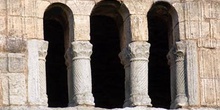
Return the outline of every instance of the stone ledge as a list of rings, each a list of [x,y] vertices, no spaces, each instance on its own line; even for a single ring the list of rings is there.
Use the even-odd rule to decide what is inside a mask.
[[[107,109],[103,108],[91,107],[74,107],[58,108],[51,108],[39,106],[40,107],[35,107],[19,106],[12,106],[10,107],[1,107],[0,110],[166,110],[168,109],[160,108],[156,108],[140,107],[135,107],[131,108],[127,107],[128,108],[123,108]],[[197,108],[181,109],[177,109],[180,110],[219,110],[220,108],[219,106],[219,108],[215,107],[217,108],[207,108],[203,107],[201,108]]]

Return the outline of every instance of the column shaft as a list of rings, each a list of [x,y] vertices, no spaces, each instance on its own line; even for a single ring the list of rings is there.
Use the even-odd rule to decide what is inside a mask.
[[[131,89],[130,100],[132,104],[132,106],[151,106],[151,99],[149,98],[148,91],[148,64],[149,52],[150,44],[146,42],[133,42],[129,44],[130,54],[131,59],[130,62],[130,69]]]
[[[94,104],[94,99],[92,94],[92,90],[91,73],[90,56],[92,53],[92,44],[91,44],[87,41],[76,41],[72,42],[73,57],[72,62],[73,83],[73,102],[74,102],[73,106],[82,105],[93,106]]]

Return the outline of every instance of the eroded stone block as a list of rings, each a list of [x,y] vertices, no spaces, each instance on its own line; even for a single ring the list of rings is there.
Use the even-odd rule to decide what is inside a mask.
[[[211,33],[211,36],[215,38],[220,39],[220,30],[219,32],[220,26],[220,20],[210,20],[211,25],[210,23],[211,27],[211,31],[210,29]],[[219,45],[220,45],[220,44],[219,43]]]
[[[86,16],[76,15],[74,17],[74,26],[75,24],[74,29],[74,40],[90,40],[90,16]]]
[[[213,79],[201,79],[201,92],[202,90],[201,95],[201,104],[207,106],[216,106],[216,91],[215,80]]]
[[[7,52],[14,53],[20,53],[25,51],[26,47],[26,42],[23,38],[11,37],[6,39],[6,44],[5,49]]]
[[[24,74],[17,73],[13,73],[8,76],[9,88],[9,95],[10,93],[9,97],[10,103],[12,105],[16,104],[14,105],[21,105],[26,103],[26,91],[25,76]]]
[[[87,0],[89,1],[80,1],[68,0],[67,3],[67,4],[70,8],[74,14],[86,15],[90,15],[90,13],[91,13],[93,8],[95,4],[95,2],[93,1]]]
[[[24,59],[24,54],[19,54],[9,53],[8,56],[8,66],[9,72],[16,73],[20,73],[24,72],[24,64],[25,66]]]
[[[23,7],[21,7],[21,1],[19,0],[7,0],[7,8],[9,11],[8,10],[9,15],[21,15],[21,14]]]
[[[147,41],[148,39],[148,33],[147,20],[146,15],[132,15],[130,16],[131,18],[131,27],[132,41]]]
[[[22,37],[23,35],[23,30],[22,32],[23,28],[22,29],[23,25],[22,17],[18,16],[10,16],[9,18],[8,16],[7,24],[8,36],[10,37],[14,37],[14,36],[18,37]]]
[[[4,106],[3,105],[3,93],[2,84],[2,80],[0,76],[0,107]]]
[[[24,24],[24,30],[23,31],[25,36],[23,37],[34,38],[36,37],[36,27],[37,23],[36,25],[37,21],[37,18],[30,17],[26,17],[25,19],[24,17],[24,22],[25,26]],[[43,25],[41,28],[43,29]],[[43,30],[42,31],[43,33]]]
[[[0,0],[0,15],[6,15],[6,10],[7,4],[7,0]]]
[[[7,55],[5,54],[0,54],[0,74],[5,73],[7,72],[7,68],[8,62],[7,63],[8,58],[7,60]]]
[[[9,86],[8,77],[6,75],[2,75],[0,76],[1,80],[2,92],[2,96],[3,100],[2,98],[3,102],[3,105],[9,105],[10,104],[9,97],[9,88],[8,84]]]

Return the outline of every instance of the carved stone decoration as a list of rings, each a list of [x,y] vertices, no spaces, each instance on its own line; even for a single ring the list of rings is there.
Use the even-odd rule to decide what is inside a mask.
[[[151,99],[149,98],[148,91],[148,64],[149,52],[150,44],[146,42],[133,42],[129,44],[130,58],[130,81],[131,91],[130,96],[131,106],[152,106],[151,103]]]
[[[125,100],[123,106],[124,107],[130,107],[131,105],[130,96],[131,92],[130,81],[131,83],[130,74],[130,59],[129,52],[128,48],[124,48],[119,54],[120,60],[121,58],[121,62],[124,66],[125,72]]]
[[[90,57],[92,53],[92,44],[87,41],[76,41],[72,42],[72,47],[73,57],[72,62],[73,86],[73,104],[70,104],[70,106],[86,105],[87,106],[94,106],[94,98],[92,94],[91,74],[91,70]]]
[[[28,40],[27,46],[28,50],[28,88],[28,103],[31,105],[36,105],[47,106],[47,100],[48,102],[46,91],[46,79],[45,58],[47,54],[48,44],[48,42],[43,40]]]
[[[46,91],[46,67],[45,62],[46,64],[46,59],[45,59],[47,55],[48,46],[48,42],[46,41],[41,41],[38,43],[38,47],[39,63],[39,75],[40,91],[40,96],[41,104],[45,104],[43,105],[47,106],[47,100],[48,102]]]
[[[184,43],[180,41],[178,42],[176,42],[176,49],[175,56],[176,70],[175,68],[176,75],[175,80],[176,78],[175,89],[176,87],[176,94],[175,99],[171,106],[171,108],[183,108],[187,106],[188,105],[188,101],[186,93],[186,81],[185,66],[184,62],[185,54],[185,48],[186,48]]]

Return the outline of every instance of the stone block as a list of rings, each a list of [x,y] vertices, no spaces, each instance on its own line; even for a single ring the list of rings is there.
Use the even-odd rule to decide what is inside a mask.
[[[202,13],[203,6],[202,2],[196,1],[198,2],[189,2],[185,3],[184,10],[185,8],[184,12],[185,10],[184,14],[185,20],[191,20],[195,21],[200,20],[203,18],[203,11]]]
[[[0,34],[0,52],[3,52],[5,49],[4,48],[6,44],[6,36]]]
[[[71,9],[73,14],[86,15],[88,15],[89,16],[92,11],[93,8],[95,4],[95,2],[90,0],[77,1],[73,0],[67,0],[67,3],[66,3],[69,8],[70,6],[70,10]]]
[[[213,0],[209,0],[211,1],[205,1],[204,4],[204,10],[203,8],[204,13],[204,17],[206,18],[219,19],[220,17],[220,2],[216,0],[217,1]]]
[[[178,14],[178,18],[179,22],[183,22],[185,20],[184,15],[184,11],[185,13],[183,6],[185,5],[182,3],[174,3],[172,4],[175,9],[177,13],[174,12],[170,14]]]
[[[14,16],[13,17],[11,16],[7,18],[9,19],[7,20],[8,22],[7,21],[8,35],[10,37],[16,37],[14,36],[18,37],[22,37],[23,35],[23,27],[22,29],[23,25],[23,21],[22,17]]]
[[[34,38],[40,39],[44,39],[44,35],[43,24],[43,19],[39,18],[37,19],[36,30],[36,36]]]
[[[211,36],[217,39],[220,39],[220,30],[219,32],[220,26],[220,20],[210,20],[211,30],[210,28],[211,33]]]
[[[198,42],[198,47],[204,48],[215,49],[220,47],[220,40],[216,39],[199,39]]]
[[[2,83],[2,80],[0,76],[0,107],[4,106],[3,105],[3,92],[2,85],[3,87]]]
[[[122,2],[127,6],[130,13],[130,14],[134,15],[132,14],[136,14],[145,15],[146,16],[148,11],[151,7],[153,3],[153,0],[135,0],[137,1],[131,0],[127,0]]]
[[[9,88],[8,84],[9,86],[8,77],[6,75],[2,75],[0,76],[1,80],[2,92],[2,96],[3,100],[2,98],[3,102],[3,105],[9,105],[10,104],[9,95]]]
[[[8,80],[9,84],[8,83],[9,89],[9,95],[10,105],[23,105],[25,104],[27,100],[26,98],[27,96],[26,92],[27,90],[26,91],[25,75],[23,74],[17,73],[13,73],[8,76]]]
[[[50,4],[51,3],[47,1],[37,0],[36,3],[36,10],[35,8],[37,15],[37,17],[42,18],[43,18],[44,14],[45,11]]]
[[[24,7],[21,7],[22,4],[20,0],[7,0],[7,6],[8,14],[11,15],[21,15],[23,8]]]
[[[200,21],[186,21],[185,24],[185,29],[186,39],[194,39],[205,38],[210,37],[210,26],[209,22],[205,22],[204,20],[204,22]],[[181,31],[183,31],[182,29]]]
[[[8,0],[0,0],[0,15],[4,15],[5,16],[6,15],[7,1]]]
[[[5,54],[0,54],[0,74],[5,73],[7,73],[7,69],[8,61],[7,63],[8,58],[7,60],[7,55]]]
[[[216,106],[216,97],[217,99],[216,94],[216,90],[217,92],[216,88],[217,89],[215,85],[215,79],[201,79],[201,105],[204,106]]]
[[[216,99],[217,106],[220,106],[220,79],[216,79],[215,81],[216,89],[216,96],[217,94]]]
[[[24,0],[23,2],[24,10],[22,12],[22,16],[30,16],[28,17],[33,16],[31,17],[35,16],[36,16],[36,4],[35,0]]]
[[[56,3],[57,2],[65,4],[67,0],[45,0],[51,3]]]
[[[132,41],[147,41],[148,39],[148,28],[146,15],[132,15],[130,16],[131,20],[131,27],[130,27],[131,29]]]
[[[6,44],[5,49],[7,52],[14,53],[20,53],[25,51],[26,47],[26,41],[22,38],[14,37],[10,37],[6,39]]]
[[[90,16],[75,15],[74,18],[74,40],[90,40]]]
[[[6,17],[4,16],[0,16],[0,34],[6,34]]]
[[[210,49],[200,48],[199,51],[199,59],[198,57],[199,65],[200,77],[203,78],[207,78],[205,79],[212,78],[219,78],[220,80],[220,70],[219,66],[220,64],[220,60],[218,56],[220,54],[220,50],[218,49]]]
[[[24,66],[25,64],[24,59],[25,55],[24,54],[20,54],[16,53],[17,54],[11,53],[9,53],[8,56],[8,68],[9,72],[14,73],[23,73],[24,71]]]
[[[35,38],[36,36],[36,27],[37,23],[36,25],[37,21],[37,18],[30,17],[26,17],[25,19],[24,17],[24,26],[23,27],[24,37],[29,38]],[[40,27],[43,28],[43,27],[44,26]]]

